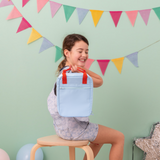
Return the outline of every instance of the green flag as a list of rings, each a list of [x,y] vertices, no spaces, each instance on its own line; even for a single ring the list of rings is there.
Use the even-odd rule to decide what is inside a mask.
[[[56,53],[55,62],[59,60],[63,55],[62,54],[62,49],[60,47],[56,46],[55,45],[56,49]]]
[[[63,5],[64,10],[65,14],[66,22],[68,21],[74,11],[76,7],[69,6],[65,5]]]
[[[156,7],[158,8],[153,8],[153,9],[160,20],[160,7]]]

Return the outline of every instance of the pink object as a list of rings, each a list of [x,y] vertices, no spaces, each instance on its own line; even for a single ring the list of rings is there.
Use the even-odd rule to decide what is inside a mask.
[[[132,25],[133,27],[135,23],[135,22],[138,12],[138,10],[134,10],[136,11],[126,11],[126,13]]]
[[[147,9],[145,10],[139,10],[139,12],[145,23],[147,25],[150,13],[151,9]]]
[[[37,11],[39,12],[45,5],[49,0],[37,0]]]
[[[8,155],[4,150],[0,149],[0,160],[10,160],[9,156]]]
[[[24,7],[27,3],[29,0],[22,0],[22,7]]]
[[[87,59],[85,66],[88,70],[89,69],[91,65],[94,61],[94,59]]]
[[[52,1],[50,1],[50,5],[52,17],[53,18],[56,13],[61,6],[62,4],[57,3]]]
[[[117,27],[120,17],[122,13],[122,11],[110,11],[110,14],[114,22],[115,26],[116,27]]]
[[[10,1],[6,0],[2,0],[0,4],[0,7],[2,7],[10,5],[14,5],[11,0]]]
[[[7,18],[7,20],[10,19],[19,18],[17,17],[22,17],[21,13],[19,12],[15,6],[14,7],[11,12]]]
[[[17,33],[28,28],[31,28],[32,27],[24,17],[23,17],[18,29],[16,33]]]
[[[104,75],[105,72],[109,62],[111,61],[109,60],[97,60],[98,63],[100,67],[102,74]]]

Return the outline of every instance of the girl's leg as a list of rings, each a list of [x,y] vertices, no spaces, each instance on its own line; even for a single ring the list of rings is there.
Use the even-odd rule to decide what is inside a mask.
[[[96,138],[93,142],[94,143],[103,144],[108,143],[112,145],[111,148],[109,158],[111,160],[121,160],[123,159],[123,155],[124,139],[124,135],[120,132],[116,130],[100,125],[99,126],[98,134]],[[95,151],[93,147],[93,152],[95,152],[96,148]]]
[[[91,147],[91,148],[93,152],[94,156],[94,158],[95,158],[99,151],[103,145],[104,144],[99,144],[99,145],[92,143],[91,142],[89,146]],[[87,158],[86,153],[83,160],[87,160]]]

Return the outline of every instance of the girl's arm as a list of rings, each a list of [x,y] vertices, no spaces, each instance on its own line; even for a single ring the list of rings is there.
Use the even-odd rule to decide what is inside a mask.
[[[96,87],[94,88],[99,87],[103,84],[103,79],[101,78],[102,77],[97,74],[84,67],[82,68],[81,66],[82,69],[86,70],[86,73],[92,78],[93,82],[93,87]],[[72,73],[73,72],[80,72],[78,71],[77,70],[77,66],[73,66],[72,64],[72,66],[70,65]]]

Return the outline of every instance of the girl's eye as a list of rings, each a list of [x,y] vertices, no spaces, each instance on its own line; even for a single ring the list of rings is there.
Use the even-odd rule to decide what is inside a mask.
[[[79,53],[82,53],[80,50]]]
[[[88,52],[84,52],[87,54],[88,54]]]

